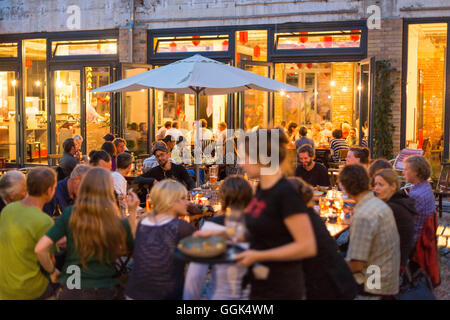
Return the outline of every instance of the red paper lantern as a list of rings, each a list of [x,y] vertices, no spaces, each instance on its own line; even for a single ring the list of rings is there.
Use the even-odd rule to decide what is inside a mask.
[[[327,77],[331,74],[328,73],[324,73],[324,76]]]
[[[332,37],[330,36],[326,36],[323,38],[324,46],[327,48],[331,48],[332,46]]]
[[[308,37],[303,36],[306,35],[308,35],[308,32],[300,32],[300,35],[304,35],[300,37],[299,36],[299,41],[302,43],[304,43],[308,41]]]
[[[176,50],[177,44],[175,42],[171,42],[169,46],[170,46],[170,52],[176,52]]]
[[[28,60],[28,58],[25,62],[25,66],[28,68],[30,68],[32,65],[32,60]]]
[[[313,64],[311,63],[307,63],[307,68],[310,69],[312,68]]]
[[[297,63],[297,66],[299,69],[302,68],[302,63]]]
[[[239,39],[240,43],[245,44],[248,42],[248,32],[246,31],[240,31],[239,34]]]
[[[228,51],[229,42],[226,40],[222,42],[222,51]]]
[[[360,34],[359,36],[360,31],[358,30],[351,30],[351,33],[357,33],[359,34],[350,35],[350,39],[355,42],[359,40],[360,38]]]
[[[237,53],[236,56],[236,62],[239,63],[240,59],[240,53]]]
[[[193,46],[198,46],[200,44],[200,40],[194,40],[191,42],[195,45]],[[201,37],[199,36],[193,36],[194,39],[198,39]]]
[[[261,50],[259,46],[257,45],[256,45],[253,50],[253,53],[255,57],[256,58],[260,57]]]
[[[294,74],[295,73],[291,72],[287,74],[290,76],[293,76]],[[290,67],[290,70],[294,70],[294,67]]]

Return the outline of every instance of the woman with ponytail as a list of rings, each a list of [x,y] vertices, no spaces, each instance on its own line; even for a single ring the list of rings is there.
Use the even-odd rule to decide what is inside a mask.
[[[130,275],[125,293],[127,299],[146,300],[178,300],[182,298],[183,291],[185,262],[176,259],[174,255],[178,242],[185,237],[189,236],[196,230],[193,226],[185,221],[177,218],[178,216],[187,215],[187,208],[189,203],[187,199],[187,191],[185,187],[175,180],[168,179],[160,182],[152,187],[150,194],[153,204],[153,208],[147,217],[142,220],[137,226],[133,268]]]

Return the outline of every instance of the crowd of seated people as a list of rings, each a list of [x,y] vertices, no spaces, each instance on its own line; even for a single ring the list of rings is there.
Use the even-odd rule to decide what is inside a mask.
[[[425,269],[430,266],[416,253],[423,249],[435,209],[434,196],[429,183],[430,165],[423,156],[415,156],[405,159],[405,180],[413,185],[407,195],[401,188],[397,174],[385,159],[371,160],[367,148],[350,146],[345,165],[338,174],[338,187],[355,202],[345,252],[340,253],[337,243],[313,207],[313,187],[330,185],[327,168],[315,160],[314,138],[308,138],[307,127],[300,128],[301,137],[311,139],[312,143],[302,143],[297,151],[300,164],[292,177],[286,177],[279,166],[269,174],[263,173],[270,166],[259,152],[262,145],[277,153],[280,163],[287,159],[288,144],[296,143],[281,130],[264,132],[260,129],[245,137],[244,162],[237,164],[244,174],[223,176],[219,186],[220,210],[198,230],[191,224],[180,218],[188,214],[188,192],[194,188],[194,180],[183,165],[171,161],[171,155],[177,144],[170,133],[177,134],[170,127],[161,140],[155,142],[152,149],[153,163],[134,183],[146,183],[153,207],[141,220],[137,216],[142,200],[125,180],[132,168],[133,157],[126,150],[126,141],[113,137],[103,145],[102,150],[91,150],[87,164],[76,159],[77,143],[68,139],[64,163],[68,176],[58,181],[56,172],[53,168],[39,167],[31,169],[26,176],[18,171],[9,172],[0,178],[0,265],[0,299],[57,299],[64,300],[87,299],[132,299],[136,300],[221,299],[255,300],[268,299],[394,299],[401,287],[401,275],[412,259]],[[174,253],[180,240],[188,236],[205,237],[213,235],[229,238],[225,225],[226,212],[232,209],[244,213],[246,233],[239,239],[244,250],[235,255],[236,262],[224,265],[205,266],[176,259]],[[120,283],[116,262],[132,255],[134,260],[129,268],[127,281]],[[67,284],[74,265],[79,269],[81,280],[79,289],[69,288]],[[380,286],[370,286],[370,265],[377,265],[380,270]],[[335,129],[330,143],[337,151],[345,142],[340,129]],[[223,130],[219,131],[214,140],[223,142],[226,125],[220,124]],[[259,186],[253,189],[247,179],[259,180]],[[127,206],[126,215],[120,210],[121,202]],[[274,147],[272,133],[278,139]],[[315,136],[324,131],[317,127]]]

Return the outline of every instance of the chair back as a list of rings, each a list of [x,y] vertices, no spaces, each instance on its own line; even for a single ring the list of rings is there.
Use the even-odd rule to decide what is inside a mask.
[[[404,164],[403,162],[407,157],[412,156],[422,156],[424,152],[423,150],[419,149],[412,149],[406,148],[401,150],[395,160],[393,165],[393,169],[399,171],[403,171],[404,169]]]
[[[349,149],[341,149],[337,151],[338,155],[338,158],[340,162],[345,161],[346,158],[348,153]]]
[[[447,162],[442,164],[440,175],[437,186],[437,191],[450,191],[450,162]]]

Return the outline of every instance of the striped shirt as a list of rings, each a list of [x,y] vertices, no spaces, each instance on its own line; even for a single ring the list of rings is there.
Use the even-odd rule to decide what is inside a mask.
[[[398,293],[399,287],[400,253],[400,241],[394,216],[392,211],[386,203],[374,196],[373,192],[369,192],[355,205],[350,227],[349,245],[346,259],[349,261],[354,260],[366,262],[362,273],[355,274],[355,278],[359,284],[364,283],[364,291],[376,295],[393,295]],[[379,287],[375,286],[377,281],[373,281],[373,275],[378,269],[380,273]]]
[[[345,139],[332,139],[330,143],[330,150],[333,150],[332,161],[337,162],[339,161],[338,154],[338,150],[347,149],[349,148],[347,144]]]

